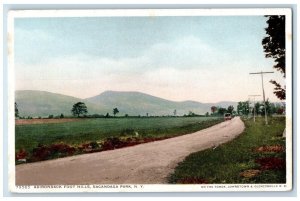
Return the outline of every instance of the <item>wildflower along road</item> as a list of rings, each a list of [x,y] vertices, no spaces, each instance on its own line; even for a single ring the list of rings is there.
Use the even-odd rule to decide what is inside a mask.
[[[177,164],[190,154],[194,152],[217,146],[221,144],[229,141],[241,134],[245,127],[239,116],[229,121],[226,121],[203,130],[194,133],[159,141],[142,144],[131,147],[96,153],[76,156],[28,164],[24,164],[16,166],[16,185],[35,185],[58,184],[131,184],[137,183],[142,184],[159,184],[167,182],[167,176],[173,171]]]

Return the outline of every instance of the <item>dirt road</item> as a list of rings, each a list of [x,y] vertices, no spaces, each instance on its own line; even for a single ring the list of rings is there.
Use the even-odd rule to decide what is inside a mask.
[[[203,130],[190,134],[165,140],[148,143],[126,148],[103,152],[70,157],[47,161],[20,165],[16,166],[16,185],[35,185],[58,184],[150,184],[159,184],[166,183],[166,178],[174,169],[178,163],[191,153],[213,147],[231,140],[240,134],[244,129],[244,123],[237,117],[229,121],[224,122]]]
[[[85,119],[75,118],[62,118],[60,119],[16,119],[15,121],[15,125],[24,125],[37,124],[41,124],[58,123],[70,122],[83,120]]]

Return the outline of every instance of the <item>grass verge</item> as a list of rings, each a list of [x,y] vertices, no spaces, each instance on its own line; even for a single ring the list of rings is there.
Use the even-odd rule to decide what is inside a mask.
[[[174,173],[169,176],[169,183],[194,184],[201,184],[205,183],[212,184],[261,183],[285,183],[286,179],[285,158],[286,160],[285,149],[285,138],[282,138],[282,134],[285,127],[285,117],[274,117],[269,119],[269,125],[265,127],[263,118],[257,118],[256,123],[251,120],[244,120],[246,128],[242,134],[234,140],[228,143],[221,145],[213,150],[213,148],[191,154],[182,162],[177,166]]]

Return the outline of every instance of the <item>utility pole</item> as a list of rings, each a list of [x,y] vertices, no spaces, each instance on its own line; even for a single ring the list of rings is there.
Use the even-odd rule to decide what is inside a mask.
[[[254,123],[255,121],[255,111],[256,113],[255,106],[255,97],[261,96],[259,95],[249,95],[249,97],[253,97],[254,99],[254,108],[253,106],[254,112],[253,116],[254,118]]]
[[[262,72],[249,73],[252,74],[260,74],[261,75],[262,83],[263,98],[264,105],[265,117],[265,121],[266,125],[268,125],[267,114],[266,110],[265,95],[264,87],[263,82],[263,74],[271,73],[275,73],[273,72],[266,72],[260,71]]]

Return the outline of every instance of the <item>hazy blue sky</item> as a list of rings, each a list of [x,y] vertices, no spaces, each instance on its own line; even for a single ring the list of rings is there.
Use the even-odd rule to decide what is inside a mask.
[[[261,94],[261,84],[259,76],[250,76],[249,72],[272,70],[273,63],[272,59],[265,59],[261,42],[265,34],[266,18],[262,16],[254,16],[216,17],[209,16],[205,17],[122,17],[42,18],[15,18],[15,52],[16,90],[22,90],[27,89],[48,91],[83,98],[91,97],[107,90],[128,91],[138,91],[176,101],[187,100],[193,100],[203,102],[213,102],[229,100],[238,101],[247,99],[249,94]],[[268,82],[271,78],[283,82],[282,75],[275,70],[275,74],[265,76],[266,96],[272,100],[277,101],[273,93],[273,85]]]

